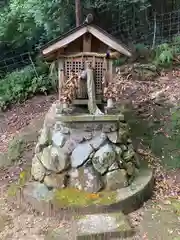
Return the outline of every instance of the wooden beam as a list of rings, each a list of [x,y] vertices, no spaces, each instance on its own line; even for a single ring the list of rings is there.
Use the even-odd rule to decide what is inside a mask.
[[[91,45],[92,35],[90,33],[86,33],[83,37],[83,52],[91,52]]]
[[[42,51],[43,55],[46,55],[50,53],[51,52],[58,50],[60,48],[64,47],[75,40],[83,35],[87,32],[87,27],[84,27],[82,28],[77,31],[76,31],[70,35],[64,38],[63,38],[57,42],[53,44],[46,48]]]
[[[94,57],[93,56],[97,57],[101,57],[102,58],[106,57],[106,53],[102,53],[90,52],[80,52],[78,53],[71,54],[67,53],[66,55],[63,54],[59,55],[59,57],[66,58],[66,57],[73,58],[85,56],[90,56]],[[110,55],[110,58],[113,59],[117,59],[117,53],[120,57],[120,54],[116,52],[112,52]]]

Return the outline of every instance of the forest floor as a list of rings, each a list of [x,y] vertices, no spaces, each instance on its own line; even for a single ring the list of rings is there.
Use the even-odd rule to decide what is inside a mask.
[[[130,215],[133,224],[138,230],[136,235],[130,239],[139,240],[180,240],[180,169],[175,169],[167,170],[159,161],[143,144],[143,132],[137,144],[138,150],[144,159],[150,156],[152,166],[155,170],[156,184],[153,199],[149,201],[140,209]],[[20,172],[31,165],[34,145],[29,145],[23,157],[25,161],[7,168],[0,169],[0,185],[1,189],[0,204],[0,239],[27,240],[39,240],[44,239],[49,240],[53,238],[48,238],[48,234],[55,229],[59,229],[66,224],[68,229],[68,222],[60,222],[54,218],[49,218],[36,214],[30,209],[23,210],[17,206],[8,203],[6,195],[7,186],[18,178]],[[158,117],[154,115],[155,109],[164,108],[178,104],[180,97],[180,79],[164,77],[153,81],[133,81],[118,80],[116,89],[118,98],[118,102],[132,106],[138,116],[147,120]],[[0,152],[6,152],[8,148],[8,142],[15,136],[16,136],[25,129],[30,126],[29,131],[38,131],[42,124],[44,115],[51,105],[57,99],[55,94],[50,96],[38,96],[22,104],[18,104],[14,106],[8,111],[4,113],[0,113]],[[162,114],[158,116],[163,123],[169,119],[167,115]],[[59,239],[55,235],[53,239]]]

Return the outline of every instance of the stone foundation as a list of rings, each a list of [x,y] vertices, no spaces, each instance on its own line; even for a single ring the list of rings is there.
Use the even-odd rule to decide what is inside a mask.
[[[62,115],[58,113],[57,104],[53,104],[45,119],[36,147],[31,170],[34,180],[44,183],[49,189],[56,188],[60,189],[65,188],[74,188],[91,193],[95,193],[104,190],[114,190],[126,187],[131,183],[139,169],[139,162],[134,150],[129,134],[129,129],[127,124],[124,120],[123,115],[119,114],[110,115],[110,114],[96,116],[82,113],[80,114]]]

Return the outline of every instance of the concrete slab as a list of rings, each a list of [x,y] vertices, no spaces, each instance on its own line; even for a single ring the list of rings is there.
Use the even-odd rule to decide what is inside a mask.
[[[129,237],[133,235],[134,231],[132,227],[131,227],[127,218],[122,212],[118,212],[116,213],[97,214],[91,215],[87,215],[83,216],[76,220],[74,227],[75,226],[76,226],[76,230],[77,240],[86,240],[90,239],[90,240],[111,239],[116,239]]]

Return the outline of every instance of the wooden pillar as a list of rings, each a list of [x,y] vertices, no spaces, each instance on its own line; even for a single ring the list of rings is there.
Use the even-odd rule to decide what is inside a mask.
[[[61,98],[62,89],[64,82],[64,76],[65,78],[64,73],[64,63],[63,59],[59,59],[58,62],[58,81],[59,85],[58,83],[59,87],[58,86],[59,90],[59,102]]]

